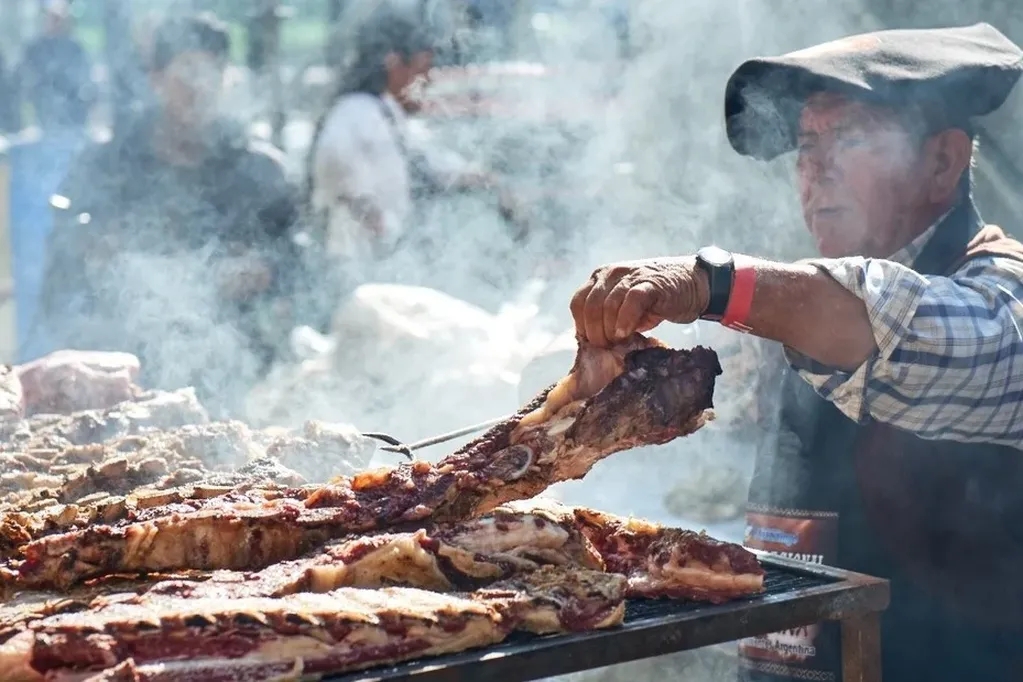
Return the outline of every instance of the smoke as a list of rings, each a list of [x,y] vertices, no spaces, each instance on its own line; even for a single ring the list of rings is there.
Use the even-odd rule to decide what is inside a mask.
[[[431,144],[501,173],[528,209],[531,231],[523,243],[499,214],[494,198],[484,193],[419,197],[413,230],[431,242],[405,251],[375,273],[375,281],[428,286],[479,307],[478,326],[498,331],[485,336],[492,351],[464,341],[471,329],[444,338],[452,352],[427,339],[440,319],[457,331],[458,305],[441,301],[399,304],[387,296],[337,301],[338,334],[328,366],[341,384],[309,407],[287,397],[291,421],[314,417],[354,423],[367,430],[389,430],[409,440],[514,410],[518,398],[514,383],[531,356],[571,327],[567,300],[595,267],[607,261],[691,252],[707,243],[770,257],[793,258],[811,253],[796,206],[789,159],[765,164],[740,157],[727,145],[722,117],[724,84],[733,68],[752,55],[777,53],[878,26],[857,2],[815,8],[780,6],[760,0],[714,2],[576,0],[539,3],[513,17],[504,44],[493,31],[460,29],[448,3],[429,1],[425,17],[454,32],[465,59],[491,65],[491,72],[449,73],[429,89],[435,107],[417,123],[432,136]],[[237,390],[256,364],[230,326],[217,323],[210,303],[211,273],[204,259],[128,258],[116,266],[137,283],[116,297],[131,313],[123,323],[156,339],[149,351],[186,358],[179,375],[158,377],[169,384],[201,381],[209,392]],[[233,69],[221,110],[248,123],[267,119],[270,98],[261,81]],[[292,171],[304,169],[310,130],[323,98],[293,97],[287,163]],[[160,19],[199,3],[151,2],[133,5],[138,52],[146,57],[151,29]],[[636,486],[650,478],[673,479],[682,475],[670,460],[677,447],[660,459],[637,455]],[[350,31],[334,37],[343,48],[376,1],[350,2],[343,24]],[[183,225],[203,208],[197,205],[150,206],[149,217],[164,215]],[[712,332],[674,329],[657,332],[684,345],[709,340]],[[491,115],[464,116],[456,108],[480,97]],[[303,64],[282,65],[293,93]],[[723,351],[741,343],[727,332],[712,341]],[[746,384],[749,369],[722,378],[722,383]],[[405,12],[420,11],[415,0],[389,0]],[[718,429],[715,451],[730,448],[727,430]],[[388,322],[396,314],[416,320],[405,327]],[[375,333],[358,335],[353,319]],[[627,490],[622,506],[635,497]],[[727,387],[718,402],[727,405]]]
[[[369,288],[337,305],[334,345],[317,360],[279,367],[250,404],[253,418],[297,424],[312,418],[351,423],[366,431],[388,431],[408,441],[513,411],[522,398],[517,383],[529,360],[571,328],[568,299],[594,268],[609,261],[690,253],[710,242],[734,251],[787,260],[813,253],[798,208],[790,157],[764,163],[741,157],[727,143],[723,118],[724,87],[732,70],[749,57],[783,52],[881,27],[966,23],[983,19],[981,7],[942,1],[782,3],[765,0],[566,0],[538,5],[514,20],[507,45],[485,31],[456,31],[466,57],[511,62],[507,68],[438,78],[429,91],[436,107],[419,122],[436,144],[502,173],[530,210],[532,230],[524,243],[515,241],[493,198],[483,193],[419,197],[415,230],[433,241],[430,250],[407,251],[376,273],[376,280],[433,287],[463,302],[429,294],[397,300],[395,288]],[[675,346],[710,345],[720,350],[725,367],[716,398],[719,421],[685,441],[610,458],[582,482],[560,486],[555,492],[567,500],[677,524],[706,522],[714,535],[737,540],[733,503],[741,503],[754,452],[775,434],[769,412],[777,392],[777,362],[760,362],[777,351],[710,324],[658,330],[657,334]],[[217,322],[209,301],[209,270],[201,260],[127,258],[120,265],[140,286],[119,293],[122,305],[135,311],[125,324],[147,329],[166,358],[183,357],[203,373],[158,377],[166,383],[204,382],[209,392],[224,391],[255,371],[235,332]],[[303,63],[282,65],[292,92],[286,141],[289,170],[302,172],[313,122],[325,103],[297,86]],[[271,102],[260,82],[234,70],[222,103],[224,113],[265,124]],[[151,0],[132,4],[143,55],[147,26],[182,7]],[[459,114],[452,100],[464,105],[479,94],[494,114],[474,117]],[[548,381],[570,368],[571,334],[561,359],[545,367]],[[346,20],[352,28],[378,0],[352,2]],[[429,15],[440,24],[453,25],[454,18],[435,2]],[[1016,23],[1023,4],[1010,5],[1001,14]],[[175,206],[180,221],[188,221],[189,206]],[[432,459],[460,443],[422,453]]]
[[[727,77],[746,57],[780,53],[884,25],[961,23],[980,19],[978,8],[950,3],[892,3],[876,9],[859,0],[823,5],[781,4],[759,0],[643,1],[577,0],[536,4],[512,19],[506,44],[493,31],[456,29],[463,58],[491,64],[491,71],[439,76],[428,92],[436,105],[416,123],[429,132],[433,144],[502,173],[529,209],[532,229],[525,243],[515,241],[493,198],[483,193],[418,197],[415,231],[431,240],[430,247],[408,250],[374,274],[377,281],[429,286],[479,307],[470,314],[440,298],[397,304],[382,288],[337,304],[338,333],[327,366],[334,378],[313,407],[293,398],[295,392],[316,393],[298,382],[287,395],[290,421],[311,417],[353,422],[367,430],[390,430],[409,440],[514,410],[519,396],[512,385],[531,355],[571,328],[567,300],[594,268],[608,261],[692,252],[705,243],[782,260],[812,255],[797,204],[790,157],[764,163],[736,155],[725,138],[723,95]],[[137,325],[150,325],[172,314],[196,323],[163,345],[208,367],[203,378],[213,389],[251,371],[236,367],[238,340],[210,320],[212,314],[199,293],[205,284],[204,264],[174,269],[150,259],[132,268],[163,300],[142,306]],[[624,473],[613,511],[667,515],[658,501],[662,494],[636,495],[635,490],[692,478],[726,460],[740,471],[755,447],[740,419],[677,444],[607,463],[607,486]],[[740,404],[757,377],[757,345],[726,331],[703,327],[657,330],[680,345],[709,342],[730,358],[737,347],[745,365],[725,372],[718,404]],[[289,169],[302,171],[313,121],[325,104],[320,97],[292,97],[287,143]],[[249,122],[266,118],[270,98],[259,82],[235,71],[222,109]],[[139,36],[163,14],[181,10],[174,4],[152,2],[134,6]],[[353,32],[377,1],[350,2],[344,24]],[[444,2],[430,2],[426,14],[440,26],[456,27],[456,19]],[[457,109],[478,96],[492,113],[487,116],[464,116]],[[302,63],[282,65],[294,93]],[[599,472],[577,487],[599,492],[604,484]],[[484,344],[464,340],[481,328],[490,328]],[[408,12],[419,11],[415,0],[390,0]],[[472,318],[476,327],[457,326],[457,316]],[[395,315],[413,320],[405,326],[392,323]],[[343,49],[351,33],[334,36]],[[654,500],[650,509],[636,506],[639,499]],[[442,322],[453,335],[436,332]],[[124,293],[138,302],[140,291]]]

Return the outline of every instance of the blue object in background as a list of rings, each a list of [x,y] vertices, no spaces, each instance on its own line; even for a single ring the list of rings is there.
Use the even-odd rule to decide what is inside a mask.
[[[37,140],[15,142],[8,149],[10,213],[9,222],[13,284],[16,309],[15,335],[17,348],[15,363],[23,363],[39,357],[54,349],[50,347],[43,328],[37,322],[38,303],[46,261],[46,244],[52,225],[51,195],[57,191],[71,163],[88,139],[83,132],[69,131],[65,132],[48,132]]]

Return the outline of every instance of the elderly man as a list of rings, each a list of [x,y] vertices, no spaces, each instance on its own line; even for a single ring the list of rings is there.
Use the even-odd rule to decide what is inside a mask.
[[[727,130],[732,146],[742,154],[767,160],[794,149],[804,219],[824,259],[782,264],[707,247],[694,255],[623,263],[598,268],[570,304],[580,338],[602,345],[666,321],[686,324],[702,317],[783,344],[793,371],[785,391],[778,444],[759,464],[750,491],[746,543],[891,579],[892,602],[882,621],[885,680],[1018,680],[1023,642],[1023,452],[1023,374],[1017,363],[1023,348],[1023,245],[982,222],[970,194],[974,119],[1001,106],[1023,71],[1023,52],[989,24],[961,28],[887,31],[856,36],[775,58],[748,60],[732,75],[726,90]],[[841,679],[833,630],[826,626],[743,642],[743,667],[751,679]]]

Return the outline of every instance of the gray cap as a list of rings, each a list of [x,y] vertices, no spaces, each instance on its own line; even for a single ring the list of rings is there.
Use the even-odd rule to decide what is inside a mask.
[[[1003,104],[1023,72],[1023,51],[994,27],[983,22],[971,26],[935,29],[899,29],[860,34],[779,56],[750,59],[738,67],[726,85],[725,114],[729,141],[738,153],[767,160],[794,149],[801,107],[812,93],[824,91],[842,93],[856,98],[894,106],[916,103],[924,113],[932,130],[966,126],[972,118],[992,112]]]

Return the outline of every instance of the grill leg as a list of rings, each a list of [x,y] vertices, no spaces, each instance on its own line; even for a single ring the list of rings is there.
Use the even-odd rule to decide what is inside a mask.
[[[849,618],[841,621],[842,647],[843,682],[881,682],[880,613],[870,613]]]

